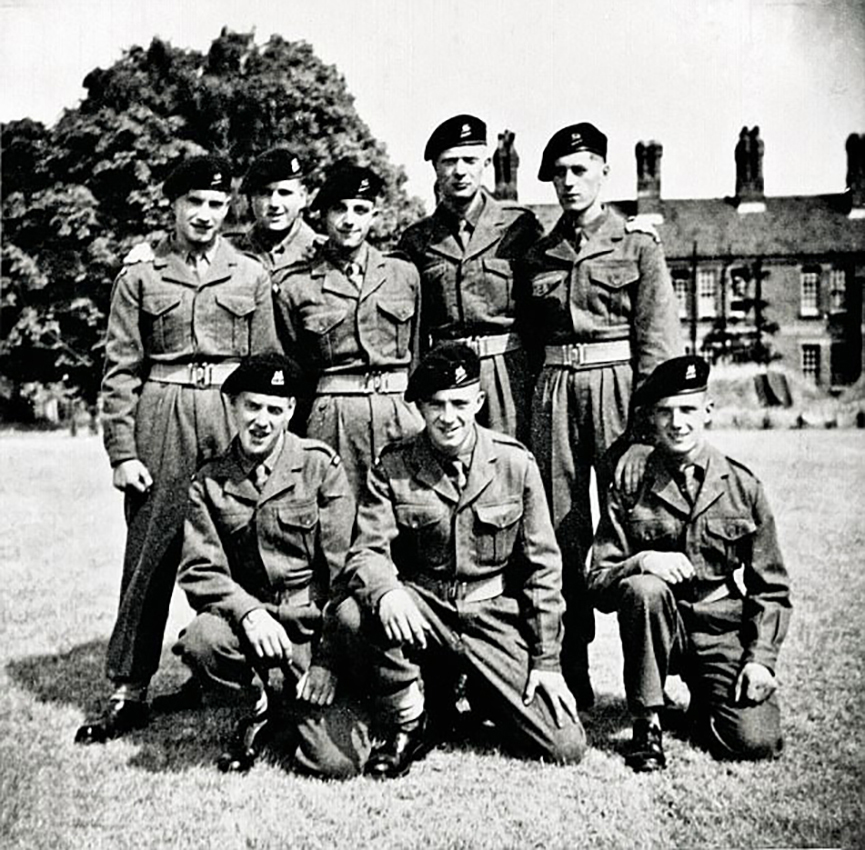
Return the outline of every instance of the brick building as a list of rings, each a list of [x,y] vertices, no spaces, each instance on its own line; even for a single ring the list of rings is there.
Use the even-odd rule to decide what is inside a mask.
[[[851,135],[847,141],[847,191],[839,194],[775,197],[764,195],[762,168],[764,146],[757,128],[743,128],[735,148],[736,184],[733,196],[715,199],[665,199],[661,193],[662,146],[656,142],[637,144],[637,199],[610,202],[626,216],[638,216],[654,224],[661,237],[679,299],[683,333],[690,351],[698,351],[716,361],[750,361],[771,351],[783,365],[828,390],[839,390],[856,382],[863,373],[863,289],[865,285],[865,135]],[[532,206],[546,228],[551,227],[561,213],[557,204]]]

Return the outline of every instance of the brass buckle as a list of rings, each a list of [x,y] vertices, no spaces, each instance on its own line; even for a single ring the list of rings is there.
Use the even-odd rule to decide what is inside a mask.
[[[211,382],[211,368],[209,364],[190,364],[191,380],[193,385],[199,388],[203,388],[209,386]]]
[[[585,353],[584,344],[580,343],[574,343],[569,345],[568,354],[568,362],[571,367],[578,367],[584,364],[585,358]]]

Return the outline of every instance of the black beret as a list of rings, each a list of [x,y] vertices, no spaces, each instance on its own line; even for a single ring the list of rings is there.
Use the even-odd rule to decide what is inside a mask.
[[[294,397],[300,394],[303,380],[302,370],[293,359],[276,353],[270,353],[245,357],[236,369],[226,378],[221,387],[222,393],[233,397],[242,392],[246,392],[283,397]]]
[[[409,402],[428,399],[441,390],[460,388],[478,382],[480,374],[480,360],[474,350],[464,343],[442,343],[425,355],[410,377],[404,399]]]
[[[280,181],[305,177],[305,171],[298,157],[291,151],[285,148],[273,148],[263,153],[252,162],[242,181],[241,192],[247,195],[271,184]]]
[[[649,406],[666,397],[702,392],[707,389],[710,370],[708,362],[698,356],[689,355],[671,359],[659,364],[635,393],[633,400],[635,406]]]
[[[173,169],[163,184],[163,193],[172,201],[192,190],[214,190],[231,193],[232,168],[228,160],[220,155],[199,155],[182,161]]]
[[[432,133],[425,147],[424,161],[435,161],[441,152],[450,148],[467,145],[479,145],[487,143],[487,128],[485,122],[474,116],[466,114],[461,114],[448,119],[439,125]]]
[[[362,199],[374,202],[381,192],[383,187],[383,180],[369,168],[353,165],[344,164],[336,167],[330,171],[323,185],[317,194],[311,206],[312,211],[325,211],[337,201],[349,199]]]
[[[543,182],[550,182],[553,178],[553,168],[556,160],[561,157],[581,151],[587,151],[597,154],[606,160],[607,150],[607,136],[587,121],[562,128],[551,137],[544,150],[538,175],[538,179]]]

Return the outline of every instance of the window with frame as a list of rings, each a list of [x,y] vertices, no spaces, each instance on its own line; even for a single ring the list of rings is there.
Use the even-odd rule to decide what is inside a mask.
[[[847,278],[846,269],[840,268],[833,268],[830,272],[829,281],[830,303],[830,310],[833,312],[842,312],[846,310],[846,300]]]
[[[811,269],[803,269],[800,276],[800,315],[804,317],[814,317],[820,315],[819,306],[819,292],[820,274],[818,269],[809,268]]]
[[[816,344],[803,344],[801,348],[801,371],[804,377],[816,385],[820,380],[820,346]]]
[[[698,269],[697,274],[697,313],[700,318],[715,318],[717,309],[716,301],[717,297],[717,275],[715,269]]]
[[[689,315],[689,303],[690,273],[684,270],[674,270],[672,276],[672,282],[678,305],[678,315],[680,319],[687,319]]]

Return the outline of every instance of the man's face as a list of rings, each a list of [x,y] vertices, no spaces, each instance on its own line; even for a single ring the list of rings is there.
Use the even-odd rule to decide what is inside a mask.
[[[434,447],[443,454],[455,457],[469,441],[473,433],[476,417],[485,400],[485,395],[478,382],[467,386],[439,391],[428,399],[419,401],[417,405],[426,425],[428,435]]]
[[[609,170],[608,166],[602,157],[588,151],[579,151],[556,159],[553,168],[553,181],[560,205],[564,211],[578,214],[582,214],[600,205],[599,194]]]
[[[175,220],[175,228],[178,238],[190,247],[203,247],[213,242],[217,235],[229,210],[229,195],[223,191],[193,189],[173,201]]]
[[[283,431],[287,428],[295,409],[295,399],[243,391],[232,400],[232,408],[238,435],[241,451],[246,458],[260,462],[266,459],[274,449]]]
[[[661,398],[652,409],[651,419],[659,446],[670,455],[682,459],[694,456],[702,446],[705,438],[705,428],[711,418],[712,403],[705,392],[699,392]]]
[[[485,145],[467,145],[447,149],[440,153],[434,164],[439,191],[444,202],[450,200],[463,204],[470,202],[479,191],[485,169],[490,161]]]
[[[333,203],[327,210],[325,214],[325,225],[328,237],[332,245],[342,252],[347,252],[355,250],[363,244],[377,215],[377,208],[373,201],[362,199],[341,199]]]
[[[291,228],[306,205],[307,195],[305,187],[300,179],[294,178],[274,182],[258,188],[249,196],[256,223],[260,228],[275,232],[287,231]]]

